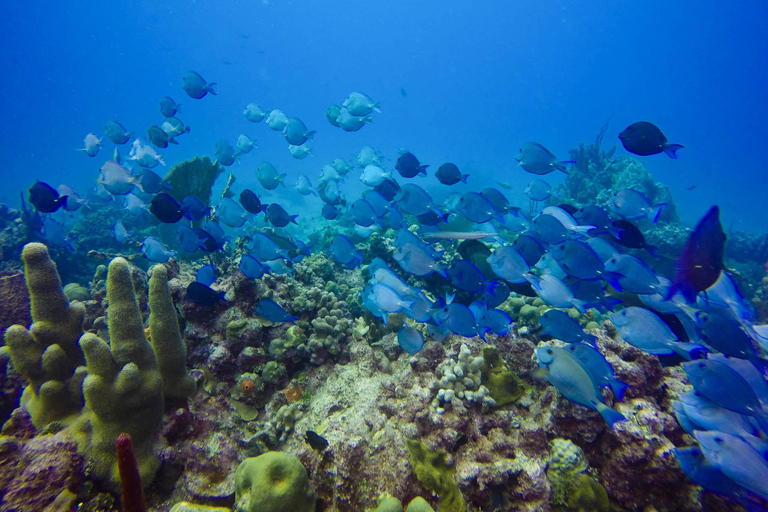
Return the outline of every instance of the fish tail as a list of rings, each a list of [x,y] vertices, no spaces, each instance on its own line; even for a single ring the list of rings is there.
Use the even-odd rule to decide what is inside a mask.
[[[297,215],[291,215],[289,218],[289,222],[293,223],[297,225],[298,225],[298,223],[295,219],[299,216]]]
[[[622,274],[614,272],[605,271],[603,276],[602,276],[605,280],[609,284],[615,289],[620,292],[622,290],[620,282],[620,279],[626,277]]]
[[[366,124],[372,124],[372,117],[370,116],[360,117],[361,122],[365,123]]]
[[[217,94],[212,87],[217,85],[217,83],[210,83],[205,86],[205,90],[210,93],[214,95],[218,95]]]
[[[597,406],[597,410],[601,415],[606,422],[611,428],[616,422],[626,421],[626,418],[619,412],[612,409],[606,405],[598,402]]]
[[[313,131],[308,132],[305,136],[307,140],[312,140],[314,136],[317,132],[315,130],[311,130]]]
[[[613,376],[609,381],[611,389],[618,400],[623,402],[623,396],[626,390],[626,389],[630,387],[629,385],[625,383],[620,381]]]
[[[469,174],[462,174],[460,177],[460,181],[465,184],[467,183],[467,179],[469,176]]]
[[[652,257],[657,258],[658,258],[659,253],[659,249],[655,246],[645,244],[644,248]]]
[[[653,206],[649,216],[653,223],[656,224],[662,211],[664,207],[668,205],[668,203],[660,203]]]
[[[423,174],[426,176],[427,174],[426,169],[430,166],[427,164],[420,166],[417,174]]]
[[[666,155],[673,159],[677,159],[676,151],[682,148],[684,148],[684,146],[679,144],[666,144],[663,150]]]
[[[372,110],[373,110],[378,113],[381,113],[379,107],[381,104],[381,102],[375,102],[372,106]]]
[[[693,360],[703,358],[709,350],[704,346],[688,342],[675,342],[670,344],[669,348],[673,350],[678,354],[687,360]]]

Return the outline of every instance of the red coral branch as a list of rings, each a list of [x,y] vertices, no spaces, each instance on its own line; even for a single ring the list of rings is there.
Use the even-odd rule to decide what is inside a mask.
[[[116,446],[119,474],[122,488],[122,508],[123,512],[147,512],[147,509],[142,484],[130,436],[129,434],[123,433],[117,439],[115,444]]]

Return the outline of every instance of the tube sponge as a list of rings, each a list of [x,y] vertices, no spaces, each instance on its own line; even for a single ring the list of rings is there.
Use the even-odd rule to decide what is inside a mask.
[[[29,330],[20,325],[11,326],[5,333],[5,342],[8,347],[14,368],[26,378],[29,383],[23,394],[21,402],[28,412],[35,427],[39,428],[56,421],[67,423],[80,411],[82,404],[80,385],[84,377],[84,370],[78,369],[85,361],[77,339],[83,334],[84,306],[78,303],[70,305],[62,290],[60,277],[45,245],[38,243],[29,243],[22,250],[22,258],[25,268],[25,278],[30,297],[32,324]]]
[[[285,452],[271,451],[257,457],[249,458],[242,462],[235,472],[236,497],[234,512],[313,512],[315,508],[315,495],[308,478],[306,470],[296,456]]]

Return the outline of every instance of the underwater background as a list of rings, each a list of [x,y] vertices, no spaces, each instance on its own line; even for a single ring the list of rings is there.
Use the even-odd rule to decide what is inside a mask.
[[[768,207],[763,150],[768,64],[765,2],[457,2],[261,1],[6,3],[3,16],[0,199],[0,372],[0,511],[427,511],[685,511],[768,510]],[[161,113],[165,96],[180,106],[175,114]],[[630,141],[630,127],[645,137]]]

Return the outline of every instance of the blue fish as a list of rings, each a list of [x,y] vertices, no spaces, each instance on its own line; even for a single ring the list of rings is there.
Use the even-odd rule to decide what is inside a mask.
[[[363,199],[370,204],[374,212],[379,219],[390,211],[389,201],[379,192],[375,190],[366,190],[363,194]]]
[[[759,435],[759,432],[751,422],[749,417],[722,407],[703,397],[700,393],[693,391],[679,395],[675,411],[681,413],[690,422],[694,424],[695,428],[688,430],[692,435],[694,430],[716,430],[742,437]]]
[[[177,236],[176,238],[179,245],[183,251],[192,253],[200,249],[200,237],[196,231],[188,225],[181,223],[177,229]]]
[[[362,252],[356,249],[354,245],[349,238],[341,234],[336,234],[332,240],[330,246],[330,251],[331,255],[335,261],[348,268],[351,269],[356,267],[363,261]]]
[[[512,247],[522,256],[529,267],[536,264],[540,260],[542,255],[545,253],[545,249],[542,243],[533,232],[527,232],[518,236],[512,243]]]
[[[537,239],[549,245],[557,245],[571,238],[570,232],[562,223],[562,222],[552,215],[542,213],[533,219],[531,225],[531,229],[536,235]]]
[[[519,209],[511,207],[509,200],[504,195],[504,194],[497,189],[490,187],[483,189],[480,193],[480,195],[490,202],[496,212],[502,216],[510,211]]]
[[[266,217],[273,226],[278,227],[286,227],[289,223],[298,224],[295,219],[299,216],[297,215],[289,215],[280,205],[273,203],[268,206],[266,210]]]
[[[765,451],[759,452],[741,438],[717,431],[696,431],[694,435],[700,446],[705,458],[721,471],[726,476],[745,489],[753,493],[768,501],[768,462]]]
[[[197,244],[198,248],[208,253],[214,252],[222,248],[219,244],[218,240],[209,232],[201,228],[194,228],[194,234],[197,238]]]
[[[198,221],[209,215],[210,211],[210,208],[205,206],[200,199],[193,195],[187,195],[182,200],[181,207],[184,217],[192,221]]]
[[[472,294],[486,291],[493,295],[493,291],[499,283],[493,281],[488,281],[480,270],[471,262],[464,259],[453,261],[446,273],[456,287],[461,290]]]
[[[202,267],[197,271],[195,281],[210,287],[216,280],[219,273],[218,269],[213,265],[209,264]]]
[[[435,325],[434,323],[427,323],[427,334],[431,339],[440,343],[442,342],[450,336],[451,332],[449,329]]]
[[[610,316],[611,321],[616,327],[622,338],[627,342],[646,353],[658,355],[670,355],[676,353],[688,360],[694,359],[706,351],[706,348],[696,344],[680,342],[677,336],[661,318],[654,313],[646,309],[632,306]]]
[[[217,292],[204,284],[194,281],[187,287],[186,294],[186,299],[191,301],[198,305],[208,307],[213,306],[224,300],[225,292]]]
[[[380,310],[386,313],[393,313],[410,310],[414,301],[405,300],[391,287],[382,283],[375,283],[370,289],[368,299],[377,305]]]
[[[388,314],[381,310],[381,309],[372,298],[372,293],[373,285],[370,285],[363,288],[361,292],[361,299],[364,306],[374,317],[378,318],[382,318],[385,325],[387,325]]]
[[[421,187],[414,184],[409,183],[402,186],[395,197],[398,207],[402,213],[404,213],[416,216],[423,215],[436,208],[430,195]]]
[[[322,209],[321,214],[325,219],[329,220],[333,220],[337,218],[340,213],[339,209],[334,206],[334,205],[326,203]]]
[[[451,212],[442,213],[438,211],[431,211],[416,217],[419,223],[424,226],[435,226],[441,223],[447,223]]]
[[[598,386],[603,387],[610,387],[617,399],[623,402],[623,397],[624,393],[629,386],[625,383],[618,380],[612,368],[603,355],[594,348],[580,343],[574,343],[564,348],[580,361],[593,377]]]
[[[535,352],[540,366],[546,370],[546,379],[564,396],[570,401],[590,408],[598,412],[611,427],[617,422],[627,420],[622,414],[608,407],[604,401],[595,378],[583,364],[571,353],[564,348],[548,346],[536,348]]]
[[[493,308],[489,309],[487,303],[480,301],[475,301],[468,307],[474,316],[477,323],[481,328],[486,328],[495,334],[502,336],[506,335],[512,322],[511,317],[504,311]],[[484,337],[483,332],[480,337]]]
[[[113,229],[115,238],[118,243],[123,244],[131,240],[131,236],[121,221],[117,221],[114,225]]]
[[[654,271],[644,262],[635,256],[624,254],[616,254],[605,262],[605,269],[618,275],[618,283],[622,290],[638,294],[654,294],[663,292],[666,293],[666,288]]]
[[[667,293],[667,299],[671,298],[678,289],[689,302],[693,303],[700,292],[704,291],[717,282],[724,268],[723,257],[726,237],[719,220],[719,210],[718,206],[713,206],[702,219],[690,235],[676,262],[674,279]]]
[[[494,219],[500,221],[502,220],[492,203],[487,198],[480,194],[475,192],[468,192],[462,196],[457,205],[457,208],[460,214],[470,221],[478,223],[483,223]]]
[[[421,332],[414,328],[407,326],[403,326],[398,332],[397,337],[399,345],[404,351],[410,355],[414,355],[422,349],[424,344],[424,338]]]
[[[270,237],[266,234],[258,232],[251,235],[251,241],[246,247],[251,251],[251,255],[260,262],[270,261],[279,258],[289,258],[288,251],[280,246]]]
[[[356,224],[365,227],[369,227],[377,222],[378,217],[370,203],[363,199],[358,199],[351,205],[351,213]]]
[[[511,283],[515,284],[524,283],[526,279],[525,275],[530,271],[530,267],[525,260],[522,255],[511,246],[504,246],[496,249],[492,255],[486,259],[494,273],[499,277]]]
[[[297,318],[297,317],[289,315],[279,304],[271,300],[263,299],[255,307],[255,313],[267,320],[274,323],[280,323],[289,322],[293,324]]]
[[[385,229],[388,228],[395,230],[401,230],[405,226],[405,222],[402,215],[396,208],[392,208],[389,212],[384,218],[382,225]]]
[[[714,350],[729,356],[749,360],[764,367],[768,367],[768,360],[761,356],[755,346],[755,341],[738,323],[714,313],[710,314],[699,311],[695,315],[696,322],[703,332],[706,339],[706,344]]]
[[[661,203],[653,205],[643,193],[633,189],[624,189],[616,192],[615,191],[608,204],[612,210],[623,218],[629,220],[634,220],[648,217],[656,224],[663,208],[668,203]]]
[[[551,275],[536,276],[532,274],[526,274],[525,277],[531,284],[537,296],[552,307],[561,308],[567,308],[574,307],[583,313],[585,310],[585,302],[576,298],[568,286],[562,281]]]
[[[540,334],[551,336],[567,343],[573,343],[584,342],[593,347],[598,337],[584,332],[579,323],[579,322],[563,311],[552,309],[547,311],[540,317],[539,322],[543,328]]]
[[[218,249],[224,248],[224,245],[228,238],[225,234],[224,231],[218,223],[211,221],[207,221],[203,227],[204,231],[214,240]]]
[[[439,326],[445,328],[458,335],[470,338],[478,335],[483,336],[490,328],[478,325],[477,321],[473,313],[467,306],[457,303],[451,303],[440,309],[433,312],[433,319]]]
[[[161,241],[154,237],[146,237],[141,246],[141,251],[148,260],[157,263],[165,263],[172,257],[175,255],[175,251],[169,251]]]
[[[613,286],[617,290],[621,291],[619,279],[624,276],[615,272],[610,272],[606,270],[603,262],[594,250],[586,243],[575,240],[566,240],[564,243],[552,248],[551,252],[557,260],[563,270],[572,277],[582,280],[596,280],[603,279]]]
[[[251,279],[260,279],[270,268],[264,265],[251,255],[246,254],[241,257],[238,267],[241,272],[247,277]]]
[[[433,273],[437,273],[444,277],[447,277],[445,266],[439,263],[433,258],[431,254],[421,247],[409,242],[397,248],[393,256],[401,268],[407,272],[419,276],[426,276]]]

